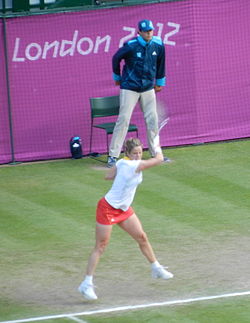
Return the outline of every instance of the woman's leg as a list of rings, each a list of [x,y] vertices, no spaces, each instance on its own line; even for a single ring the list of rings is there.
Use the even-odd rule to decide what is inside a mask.
[[[92,277],[94,273],[97,265],[99,261],[100,257],[104,251],[106,246],[107,246],[110,239],[111,234],[112,230],[112,225],[104,225],[97,223],[96,224],[96,243],[94,248],[90,255],[88,262],[86,274]]]
[[[119,226],[133,237],[138,243],[141,251],[150,263],[155,263],[156,259],[154,252],[146,234],[143,229],[140,221],[136,215],[137,214],[134,214],[131,216],[126,220],[120,223],[119,222]]]
[[[91,300],[95,300],[97,299],[97,295],[95,293],[93,283],[93,275],[95,271],[97,265],[99,261],[100,257],[108,243],[111,235],[112,229],[112,225],[104,225],[96,223],[96,243],[94,248],[89,257],[85,278],[78,288],[79,291],[86,299]]]
[[[173,277],[172,273],[167,271],[157,260],[155,256],[154,252],[148,239],[146,234],[143,229],[140,221],[136,215],[137,214],[134,214],[126,220],[120,223],[119,222],[120,227],[130,234],[138,243],[141,250],[143,254],[148,260],[151,263],[152,275],[153,278],[158,278],[169,279]]]

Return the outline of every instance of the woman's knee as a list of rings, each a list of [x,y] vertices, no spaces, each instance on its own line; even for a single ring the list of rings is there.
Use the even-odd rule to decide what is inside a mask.
[[[137,242],[141,245],[147,244],[148,243],[148,239],[147,235],[144,231],[140,233],[137,238]]]
[[[96,243],[95,249],[100,255],[104,252],[106,247],[108,244],[108,238],[107,240],[103,240]]]

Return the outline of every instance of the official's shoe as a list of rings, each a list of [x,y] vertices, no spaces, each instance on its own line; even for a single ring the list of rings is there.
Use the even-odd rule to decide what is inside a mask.
[[[109,168],[113,168],[111,167],[115,166],[117,159],[118,158],[109,156],[108,158],[107,167]]]
[[[154,268],[152,270],[152,276],[153,278],[157,278],[168,279],[173,278],[174,275],[170,272],[165,269],[166,268],[168,267],[163,268],[165,267],[162,266],[158,266],[160,267]]]
[[[98,299],[97,295],[95,294],[94,287],[92,284],[88,284],[84,282],[82,282],[78,288],[78,291],[88,300],[94,300]]]
[[[171,161],[171,159],[165,156],[164,155],[164,159],[163,162],[166,163],[170,163]]]

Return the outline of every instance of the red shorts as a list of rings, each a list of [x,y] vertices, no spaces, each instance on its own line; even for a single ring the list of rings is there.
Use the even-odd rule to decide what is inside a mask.
[[[104,197],[98,202],[97,206],[96,215],[96,220],[99,224],[108,225],[116,224],[125,220],[129,217],[134,214],[134,211],[131,206],[127,211],[124,211],[120,209],[116,209],[111,206],[106,200]]]

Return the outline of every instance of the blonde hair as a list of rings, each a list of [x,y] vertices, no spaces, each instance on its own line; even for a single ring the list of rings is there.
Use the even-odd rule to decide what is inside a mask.
[[[126,140],[124,146],[124,151],[126,156],[128,156],[132,151],[135,147],[141,146],[143,149],[143,146],[141,142],[138,138],[130,138]]]

